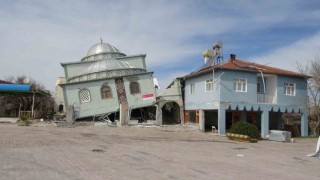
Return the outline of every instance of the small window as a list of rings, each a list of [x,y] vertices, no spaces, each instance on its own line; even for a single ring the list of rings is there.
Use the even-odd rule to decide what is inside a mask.
[[[131,82],[130,85],[130,90],[131,94],[135,94],[140,93],[140,89],[139,84],[138,82]]]
[[[195,94],[195,84],[190,84],[190,94]]]
[[[102,99],[105,99],[112,98],[112,91],[110,87],[105,85],[101,87],[101,93]]]
[[[81,103],[86,103],[91,101],[90,93],[89,90],[85,89],[83,89],[79,91],[80,104]]]
[[[238,79],[234,79],[234,87],[233,87],[235,92],[247,92],[247,80],[243,78],[236,78]]]
[[[208,79],[210,80],[206,80],[205,86],[205,90],[206,92],[213,91],[213,79]]]
[[[295,84],[293,83],[284,83],[284,91],[285,95],[295,96]]]

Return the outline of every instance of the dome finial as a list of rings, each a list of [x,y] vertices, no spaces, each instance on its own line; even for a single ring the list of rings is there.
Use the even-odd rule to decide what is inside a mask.
[[[103,41],[101,34],[100,33],[100,38],[101,43],[102,45]]]

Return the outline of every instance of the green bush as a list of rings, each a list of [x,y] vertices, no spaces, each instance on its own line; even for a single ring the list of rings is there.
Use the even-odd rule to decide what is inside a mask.
[[[230,130],[231,133],[237,134],[246,135],[252,138],[257,139],[261,139],[261,136],[259,131],[257,127],[254,125],[240,120],[234,124],[232,126]]]
[[[28,117],[24,115],[21,115],[20,118],[20,120],[25,121],[29,118]]]

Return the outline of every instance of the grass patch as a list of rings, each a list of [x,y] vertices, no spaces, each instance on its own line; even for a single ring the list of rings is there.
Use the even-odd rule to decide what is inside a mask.
[[[304,139],[315,138],[319,138],[319,135],[311,135],[307,136],[297,137],[298,138]]]

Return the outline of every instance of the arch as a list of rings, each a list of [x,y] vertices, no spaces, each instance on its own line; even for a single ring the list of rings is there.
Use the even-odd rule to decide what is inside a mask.
[[[87,103],[91,101],[90,91],[87,89],[82,89],[79,91],[79,95],[80,103]]]
[[[136,94],[140,93],[140,87],[138,82],[131,82],[130,85],[130,90],[131,94]]]
[[[112,89],[108,86],[107,85],[103,85],[101,88],[101,98],[103,99],[107,99],[112,98]]]
[[[179,104],[173,101],[165,103],[162,107],[162,124],[179,124],[181,123],[180,112],[180,108]]]

